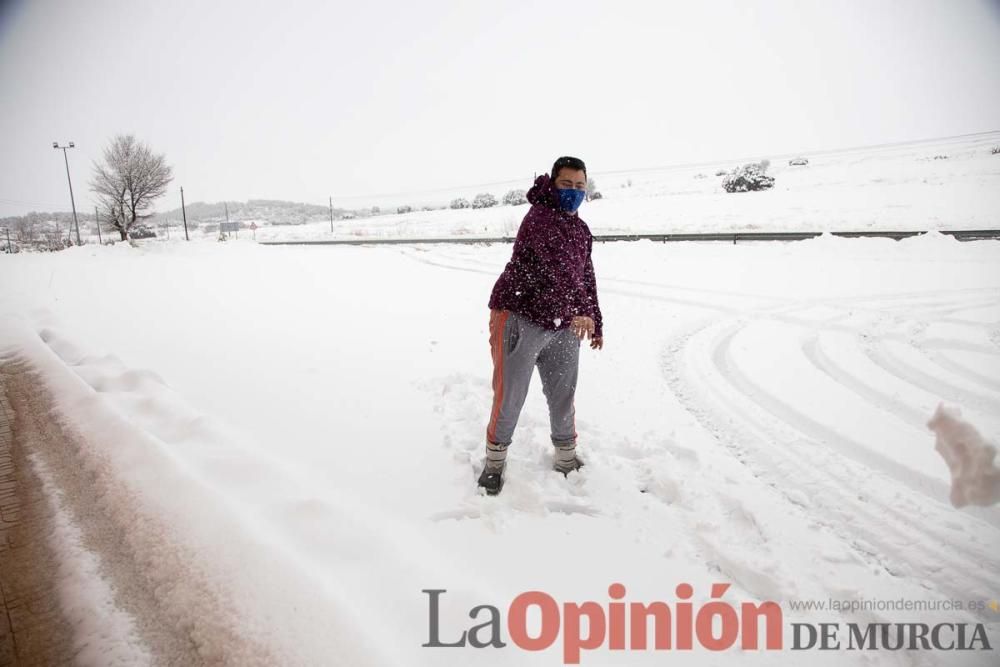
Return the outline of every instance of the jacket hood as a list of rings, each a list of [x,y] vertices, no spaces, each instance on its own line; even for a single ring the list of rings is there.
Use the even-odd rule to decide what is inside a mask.
[[[559,197],[553,182],[548,174],[542,174],[536,178],[533,186],[526,195],[527,201],[533,205],[540,205],[559,210]]]

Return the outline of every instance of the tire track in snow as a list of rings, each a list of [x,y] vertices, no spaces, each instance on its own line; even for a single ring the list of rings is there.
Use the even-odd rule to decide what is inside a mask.
[[[862,444],[821,423],[784,401],[755,382],[732,361],[731,350],[733,338],[745,327],[746,323],[735,323],[729,325],[716,337],[711,356],[716,372],[729,384],[764,410],[813,440],[836,447],[841,453],[884,473],[933,498],[947,497],[948,489],[943,483],[926,476],[874,451]]]
[[[786,520],[808,526],[818,526],[835,537],[859,562],[876,563],[881,570],[889,571],[888,567],[877,559],[870,548],[859,544],[856,535],[845,535],[828,517],[818,516],[812,506],[817,503],[808,493],[812,487],[823,488],[829,485],[829,480],[815,481],[811,470],[795,463],[773,457],[768,451],[767,443],[774,433],[773,427],[761,426],[749,419],[735,420],[740,411],[729,400],[712,391],[717,396],[715,404],[703,397],[694,398],[711,387],[705,383],[708,368],[698,368],[687,374],[682,370],[683,358],[699,335],[710,328],[725,322],[717,318],[697,323],[666,341],[661,356],[661,368],[668,386],[683,406],[702,428],[754,477],[762,487],[758,492],[776,494],[784,504]],[[726,553],[726,549],[715,546],[713,556],[731,564],[740,560],[742,556]],[[729,574],[740,582],[741,568],[728,568]],[[826,555],[826,551],[813,548],[811,552]],[[798,534],[807,535],[809,530],[798,530]],[[838,562],[849,562],[844,558],[836,558]],[[776,560],[775,571],[781,569]],[[716,404],[726,409],[717,410]]]
[[[663,295],[605,286],[606,282],[623,282],[628,283],[637,281],[623,281],[613,278],[602,278],[600,292],[652,300],[702,309],[714,310],[727,313],[741,313],[744,308],[734,307],[724,303],[714,303],[703,299],[687,298],[673,294]],[[401,254],[421,263],[428,265],[451,270],[463,271],[497,277],[502,270],[502,266],[491,269],[467,266],[463,263],[448,262],[419,256],[414,252],[409,252],[404,249],[395,248]],[[713,296],[728,296],[745,298],[749,295],[736,292],[732,293],[718,291],[650,283],[668,292],[684,291],[698,294],[707,293]],[[765,299],[772,302],[783,302],[781,298],[752,295],[755,298]]]
[[[994,294],[977,298],[972,298],[981,290],[964,290],[960,289],[955,291],[955,296],[968,297],[965,301],[956,301],[954,296],[948,299],[942,299],[920,300],[915,303],[901,304],[897,307],[902,309],[903,314],[908,316],[912,313],[918,312],[922,318],[933,318],[936,322],[945,319],[954,314],[996,306],[999,296]],[[872,312],[883,312],[882,310]]]
[[[737,325],[737,330],[730,331],[728,335],[716,340],[717,345],[713,352],[713,360],[721,375],[731,381],[737,379],[738,390],[785,423],[818,442],[828,441],[837,442],[858,454],[870,459],[864,463],[884,462],[883,471],[899,481],[908,481],[911,488],[927,493],[934,502],[941,502],[940,498],[947,497],[947,486],[880,455],[861,444],[816,421],[770,394],[744,374],[738,372],[728,376],[722,368],[737,369],[736,365],[723,360],[729,357],[728,350],[736,333],[748,324],[744,322]],[[984,508],[966,508],[966,513],[982,519],[1000,528],[1000,514]],[[921,419],[917,425],[920,430],[924,430],[926,419]],[[899,403],[896,407],[910,411],[909,407]],[[724,358],[719,356],[720,348],[725,348]],[[760,402],[754,397],[763,397]],[[931,389],[931,395],[938,395]],[[934,490],[937,485],[940,489]]]
[[[851,307],[869,310],[873,312],[882,312],[886,303],[909,309],[916,305],[940,304],[944,307],[954,303],[954,296],[983,294],[983,302],[996,303],[996,298],[1000,291],[995,287],[975,287],[973,288],[947,288],[943,289],[893,293],[876,295],[853,295],[823,298],[815,302],[832,305],[847,304]],[[963,304],[956,308],[955,312],[966,309]],[[910,300],[917,300],[916,304],[906,303]],[[873,303],[877,305],[864,306]]]
[[[611,282],[626,285],[634,285],[676,291],[727,297],[736,297],[744,299],[755,299],[779,303],[783,302],[784,298],[771,295],[740,291],[713,289],[634,279],[608,276],[601,282]],[[492,270],[482,269],[483,263],[478,263],[474,266],[469,266],[467,257],[456,256],[442,251],[435,251],[436,256],[448,261],[432,260],[419,257],[416,253],[425,252],[416,248],[409,249],[403,248],[397,248],[401,253],[417,261],[441,267],[497,275],[503,270],[504,264],[491,264]]]
[[[862,350],[872,363],[889,373],[910,384],[943,399],[963,406],[980,410],[988,414],[1000,414],[1000,401],[977,391],[960,387],[948,380],[938,377],[903,360],[893,354],[883,342],[863,337]]]
[[[823,353],[820,335],[823,330],[851,332],[853,328],[841,326],[835,322],[843,316],[836,316],[829,322],[825,321],[801,342],[802,352],[812,365],[852,392],[894,415],[907,424],[923,430],[928,419],[924,411],[917,410],[894,396],[870,386],[857,374],[853,374]],[[883,333],[878,336],[881,341],[894,340],[908,344],[933,363],[976,384],[992,389],[1000,389],[1000,382],[965,367],[940,353],[942,349],[962,350],[986,354],[995,354],[994,350],[965,341],[939,338],[923,340],[901,334]],[[913,383],[907,377],[878,366],[885,372],[902,382],[928,392],[927,388]],[[861,343],[867,336],[858,329],[853,329],[857,342]],[[965,310],[966,306],[951,304],[946,312]],[[910,324],[897,316],[893,319],[900,327]],[[921,320],[927,317],[927,311],[920,310],[919,315]],[[795,322],[795,318],[779,317],[781,321]]]
[[[974,288],[959,290],[920,291],[868,297],[854,296],[819,299],[784,299],[784,305],[765,311],[701,302],[696,305],[719,313],[667,341],[662,368],[671,391],[704,429],[711,434],[768,489],[780,494],[790,513],[804,522],[817,522],[863,562],[872,562],[893,576],[906,578],[932,590],[963,597],[973,591],[988,595],[1000,569],[988,546],[976,540],[975,531],[995,530],[978,519],[935,502],[930,507],[914,498],[913,491],[854,461],[831,458],[828,450],[754,404],[749,414],[725,396],[725,389],[697,386],[712,375],[711,367],[682,378],[679,362],[700,333],[732,316],[747,316],[753,319],[775,320],[819,330],[834,329],[860,336],[862,327],[795,316],[796,312],[812,306],[833,305],[880,314],[888,308],[908,310],[918,306],[935,307],[943,311],[964,309],[964,303],[954,307],[954,298],[997,293],[995,288]],[[739,559],[715,542],[699,538],[701,545],[729,567],[739,568]],[[672,300],[623,288],[613,292],[634,298],[668,302]],[[915,421],[919,414],[903,403],[893,406],[903,415]],[[772,442],[776,434],[782,437],[786,445],[780,448]],[[692,399],[706,389],[713,397]],[[714,354],[702,354],[710,367]],[[943,578],[940,573],[947,565],[953,566]],[[837,590],[839,582],[830,582],[831,590]],[[437,263],[444,268],[468,269]],[[748,574],[736,572],[736,579]],[[943,528],[929,529],[930,523]],[[795,445],[806,451],[795,452]]]
[[[952,317],[938,319],[939,322],[979,329],[984,329],[988,331],[993,330],[1000,326],[1000,322],[995,321],[991,322],[978,321]]]
[[[861,444],[839,435],[836,430],[816,422],[799,411],[783,403],[773,396],[767,395],[767,401],[776,401],[777,409],[770,411],[780,418],[784,416],[793,415],[791,419],[784,419],[785,423],[797,428],[801,432],[813,435],[815,439],[821,441],[832,436],[835,440],[839,440],[843,444],[853,444],[852,449],[856,449],[863,454],[876,456],[880,459],[884,459],[890,467],[884,471],[892,473],[894,468],[900,465],[890,459],[885,459]],[[995,525],[1000,527],[1000,515],[981,508],[970,508],[965,511],[979,517]],[[762,388],[752,382],[749,376],[743,376],[744,387],[752,385],[755,393],[766,394]],[[893,406],[896,410],[908,413],[913,409],[905,404],[892,400]],[[895,479],[912,479],[914,472],[904,466],[901,470],[904,476]],[[733,331],[724,343],[720,341],[728,350],[737,331]],[[921,417],[915,425],[922,431],[925,427],[926,418]],[[927,478],[925,479],[932,484],[938,484],[935,480]],[[855,382],[863,384],[859,377],[854,376]],[[921,304],[908,304],[910,309]],[[939,494],[935,494],[931,497],[938,498],[944,497]],[[970,290],[958,290],[959,293],[966,293]],[[961,309],[965,306],[958,305],[955,309]],[[716,357],[716,365],[719,369],[718,357]],[[745,328],[745,321],[739,328]],[[784,317],[777,317],[782,320],[789,319]],[[936,395],[934,391],[929,391],[932,395]],[[730,367],[735,368],[734,364],[729,364]],[[906,382],[905,378],[897,378]],[[744,392],[748,397],[751,393]],[[790,318],[790,321],[795,321],[795,318]],[[911,415],[916,418],[916,412]],[[883,395],[886,400],[890,398]],[[774,315],[768,315],[773,319]],[[887,339],[890,336],[882,336]],[[902,321],[897,317],[897,321]]]
[[[923,429],[928,417],[921,411],[914,408],[893,396],[876,389],[866,383],[856,374],[852,373],[835,362],[824,353],[819,335],[815,332],[803,339],[801,343],[802,352],[812,365],[845,388],[872,404],[893,415],[908,425]]]
[[[834,297],[810,300],[777,298],[745,293],[680,287],[648,282],[609,278],[613,282],[654,286],[667,290],[703,291],[715,295],[741,297],[751,296],[758,298],[782,301],[769,312],[714,304],[677,297],[657,295],[625,289],[607,288],[601,290],[620,295],[709,309],[732,315],[746,314],[810,328],[840,331],[863,337],[862,327],[842,324],[838,317],[822,322],[787,314],[796,310],[819,306],[846,307],[884,316],[886,307],[911,311],[918,307],[922,314],[949,314],[994,305],[996,301],[997,288],[969,288],[905,292],[883,295],[855,297]],[[821,353],[815,346],[806,344],[802,349],[810,362],[852,391],[868,399],[911,425],[922,429],[926,419],[914,409],[898,400],[869,387],[857,378],[835,368],[830,360],[820,357]],[[451,263],[417,257],[414,253],[399,249],[402,253],[418,261],[444,268],[469,271],[493,275],[492,271],[470,267],[457,263],[454,257],[444,255]],[[920,384],[913,383],[911,374],[901,374],[883,366],[883,370],[907,383],[932,393],[933,380]],[[972,297],[964,302],[956,303],[956,298]],[[905,340],[902,336],[894,335],[883,337]],[[962,394],[962,389],[948,395]],[[990,295],[976,299],[981,293]],[[960,403],[969,401],[951,399]],[[980,376],[973,379],[985,379]]]
[[[785,493],[791,505],[816,504],[822,511],[819,519],[859,554],[878,563],[893,576],[917,575],[927,581],[939,580],[943,562],[953,564],[961,579],[949,577],[938,587],[944,594],[965,596],[975,592],[986,596],[1000,573],[1000,568],[987,545],[962,545],[962,539],[975,540],[975,531],[986,527],[978,520],[935,502],[929,507],[900,492],[899,486],[884,476],[849,459],[831,458],[829,451],[757,405],[753,400],[716,372],[717,349],[729,336],[715,336],[712,344],[695,358],[696,371],[683,372],[683,357],[691,352],[692,342],[708,327],[702,327],[665,351],[663,368],[668,383],[699,422],[729,448],[735,457],[750,466],[764,480]],[[928,509],[935,513],[936,523],[950,528],[947,532],[930,529]],[[687,397],[699,394],[698,382],[707,388],[712,397],[695,401]],[[869,506],[866,492],[882,501],[878,506]],[[907,511],[898,510],[893,503],[902,503]],[[723,381],[721,390],[713,376]],[[733,324],[724,324],[724,334]],[[784,443],[775,444],[779,435]]]
[[[739,406],[716,394],[714,399],[723,409],[704,407],[689,402],[687,406],[696,419],[766,484],[784,494],[790,512],[801,511],[837,536],[857,557],[871,563],[892,576],[911,579],[922,586],[948,596],[988,595],[997,574],[997,564],[991,565],[989,544],[957,556],[949,555],[946,549],[967,538],[956,521],[951,524],[956,533],[928,540],[924,535],[927,516],[919,505],[908,503],[914,518],[905,513],[888,511],[898,494],[886,492],[886,478],[847,461],[838,461],[825,457],[822,447],[784,432],[784,446],[774,445],[775,436],[787,427],[741,414]],[[826,584],[830,591],[837,591],[842,587],[839,578]],[[881,502],[871,505],[870,489]],[[933,587],[927,583],[936,579],[939,585]],[[946,579],[941,581],[941,572],[946,572]]]
[[[971,369],[943,354],[942,350],[974,352],[982,354],[995,355],[993,350],[972,344],[963,344],[959,341],[931,341],[925,340],[916,342],[915,346],[924,354],[936,364],[957,375],[961,376],[974,383],[991,390],[1000,391],[1000,380],[995,376],[987,376]]]
[[[805,337],[801,344],[802,352],[812,365],[855,394],[895,416],[905,423],[921,430],[925,428],[929,413],[915,408],[885,391],[874,388],[862,379],[861,374],[851,372],[823,352],[821,330],[830,329],[824,325]],[[890,339],[908,343],[934,363],[971,381],[992,389],[1000,389],[1000,382],[971,370],[941,354],[939,350],[952,350],[967,351],[985,354],[995,354],[991,348],[958,340],[936,338],[923,340],[897,335],[881,335],[882,340]],[[916,386],[903,377],[889,372],[890,376],[910,386]],[[854,342],[861,343],[861,336],[857,335]]]
[[[925,359],[931,367],[941,368],[945,376],[958,376],[989,391],[1000,388],[1000,382],[967,368],[942,354],[941,349],[963,350],[991,355],[997,354],[993,349],[965,341],[945,338],[920,339],[920,335],[927,329],[929,319],[935,323],[943,321],[939,315],[965,311],[996,305],[996,299],[991,297],[985,300],[973,299],[964,303],[956,303],[951,299],[947,308],[923,307],[917,309],[914,316],[912,307],[904,316],[896,314],[888,316],[894,328],[907,329],[907,333],[886,334],[881,332],[864,331],[860,336],[863,350],[875,365],[909,385],[930,393],[938,398],[977,408],[989,413],[1000,411],[1000,401],[974,389],[965,388],[902,359],[891,351],[885,341],[893,340],[906,344]],[[887,319],[885,313],[880,313],[880,321]]]
[[[712,290],[612,277],[601,277],[601,284],[608,282],[626,284],[646,285],[670,292],[680,291],[706,294],[725,297],[752,298],[771,303],[769,307],[775,309],[806,308],[816,306],[836,306],[843,303],[850,303],[855,309],[876,314],[884,314],[886,303],[899,307],[913,307],[909,300],[918,300],[918,305],[953,305],[953,301],[944,297],[964,294],[997,293],[996,288],[972,288],[953,290],[930,290],[926,292],[905,292],[867,297],[850,296],[844,297],[831,297],[805,300],[797,297],[780,297],[736,291]],[[600,287],[601,291],[634,298],[652,300],[716,311],[723,314],[738,315],[751,314],[802,326],[816,327],[822,324],[808,317],[796,317],[771,313],[766,315],[755,307],[743,305],[733,306],[726,303],[714,303],[671,295],[667,296],[623,288],[612,288]],[[436,267],[494,276],[499,274],[503,267],[495,265],[493,269],[484,269],[482,263],[472,267],[453,256],[433,250],[436,257],[444,257],[447,261],[419,256],[433,251],[417,248],[400,247],[393,250],[415,261]],[[823,328],[857,334],[861,332],[858,327],[841,324],[839,316],[833,320],[822,323]],[[858,302],[874,302],[883,306],[858,307],[853,305]]]

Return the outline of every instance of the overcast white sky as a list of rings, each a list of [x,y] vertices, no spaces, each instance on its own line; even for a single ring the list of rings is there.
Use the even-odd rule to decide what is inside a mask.
[[[511,179],[546,170],[559,154],[578,155],[593,172],[921,139],[1000,129],[1000,0],[662,1],[487,2],[253,1],[0,0],[0,217],[35,210],[69,210],[63,157],[51,142],[76,142],[69,159],[79,211],[94,209],[87,186],[92,162],[115,133],[132,132],[168,157],[176,178],[160,210],[177,207],[182,184],[189,202],[268,198],[351,205],[359,195],[418,191]]]

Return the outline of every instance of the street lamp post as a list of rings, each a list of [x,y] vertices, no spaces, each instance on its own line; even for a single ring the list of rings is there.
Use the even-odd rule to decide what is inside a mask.
[[[186,241],[189,241],[188,230],[186,219],[186,212],[183,187],[181,187],[180,191],[182,203],[182,214],[184,223],[185,237]]]
[[[77,239],[77,246],[82,245],[80,235],[79,227],[75,205],[68,163],[68,158],[66,152],[67,148],[75,148],[74,142],[70,141],[67,146],[59,146],[58,142],[53,142],[53,148],[63,150],[67,176],[71,198],[71,202],[73,213]]]

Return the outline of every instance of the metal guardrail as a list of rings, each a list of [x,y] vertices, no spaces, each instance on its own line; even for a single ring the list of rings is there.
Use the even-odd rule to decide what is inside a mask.
[[[514,242],[514,237],[452,237],[450,238],[394,238],[319,240],[306,241],[302,240],[294,241],[258,241],[263,245],[361,245],[384,244],[442,244],[451,243],[466,244],[489,243],[510,243]]]
[[[797,241],[819,237],[824,232],[732,232],[728,233],[626,234],[594,234],[594,241],[603,242],[648,240],[664,242],[718,241],[736,243],[742,241]],[[264,245],[364,245],[387,244],[457,244],[512,243],[515,237],[449,237],[445,238],[402,238],[317,240],[259,241]],[[834,236],[848,238],[890,238],[895,240],[927,234],[926,231],[862,231],[830,232]],[[960,241],[1000,239],[1000,230],[941,230],[940,233],[952,236]]]

